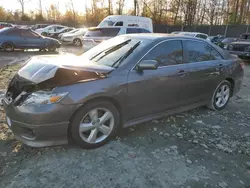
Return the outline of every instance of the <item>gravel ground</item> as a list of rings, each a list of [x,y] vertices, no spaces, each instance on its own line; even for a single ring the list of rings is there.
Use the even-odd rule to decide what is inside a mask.
[[[4,122],[4,114],[0,108],[0,187],[12,188],[41,187],[65,187],[108,188],[112,187],[119,188],[147,188],[158,187],[163,188],[174,187],[192,188],[211,187],[250,188],[250,83],[250,66],[246,64],[244,82],[241,90],[236,96],[232,98],[227,108],[219,112],[211,111],[205,108],[201,108],[156,120],[122,130],[118,137],[103,147],[93,150],[85,150],[70,145],[66,146],[43,148],[34,148],[28,147],[13,139],[13,135],[8,129]],[[0,76],[1,82],[0,89],[5,89],[6,83],[21,65],[14,65],[0,70]],[[31,52],[27,53],[17,52],[17,57],[27,58],[38,53]],[[81,49],[76,50],[72,49],[61,49],[58,53],[80,53]],[[6,64],[12,62],[1,60],[11,55],[0,52],[0,63]]]

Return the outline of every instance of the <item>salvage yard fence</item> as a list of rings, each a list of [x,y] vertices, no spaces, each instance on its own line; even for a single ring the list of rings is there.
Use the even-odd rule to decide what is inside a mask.
[[[245,33],[250,33],[250,25],[212,25],[214,26],[206,25],[200,25],[188,26],[176,25],[158,24],[154,24],[154,32],[157,33],[170,33],[174,31],[184,31],[195,32],[199,32],[207,34],[211,36],[214,36],[219,34],[224,36],[227,37],[237,37],[242,34]],[[16,24],[21,24],[26,25],[37,24],[37,23],[33,21],[33,22],[20,21],[15,23]],[[99,23],[92,23],[87,25],[90,27],[92,26],[92,27],[97,25]],[[56,22],[47,22],[45,23],[52,24],[56,24]],[[71,25],[68,23],[59,23],[65,25]],[[77,24],[78,28],[83,26],[81,24]]]
[[[227,37],[237,37],[242,34],[250,32],[250,25],[215,25],[211,26],[209,25],[189,26],[175,25],[171,25],[155,24],[154,27],[154,32],[157,33],[170,33],[176,31],[182,31],[195,32],[199,32],[207,34],[210,36],[214,36],[219,34],[224,36]]]

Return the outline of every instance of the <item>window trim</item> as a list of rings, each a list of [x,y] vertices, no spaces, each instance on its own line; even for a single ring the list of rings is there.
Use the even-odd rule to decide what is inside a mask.
[[[167,39],[160,42],[156,44],[151,48],[147,51],[148,52],[144,54],[137,62],[132,68],[130,71],[136,71],[136,67],[146,55],[150,52],[156,47],[161,44],[168,41],[176,41],[176,40],[181,42],[183,53],[182,52],[183,58],[183,60],[181,64],[171,65],[162,66],[158,67],[159,69],[167,67],[178,66],[185,64],[184,59],[184,48],[183,41],[180,37],[180,39]]]
[[[216,49],[210,44],[208,42],[192,39],[182,39],[183,43],[185,41],[193,41],[203,43],[207,45],[213,49],[221,56],[222,60],[225,60],[224,56]],[[202,61],[194,62],[189,63],[188,60],[188,52],[186,47],[184,43],[183,44],[183,49],[184,53],[183,51],[185,57],[184,58],[185,61],[183,62],[187,64],[195,63],[199,63]],[[216,61],[214,60],[209,60],[207,61],[203,61],[201,62]]]

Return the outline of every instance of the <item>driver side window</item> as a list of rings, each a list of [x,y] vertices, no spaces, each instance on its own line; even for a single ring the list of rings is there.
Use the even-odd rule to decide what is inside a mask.
[[[163,66],[167,66],[172,65],[182,64],[183,60],[183,53],[182,42],[179,40],[171,40],[173,41],[169,41],[163,42],[159,44],[150,51],[142,60],[155,60],[159,63],[159,67]]]

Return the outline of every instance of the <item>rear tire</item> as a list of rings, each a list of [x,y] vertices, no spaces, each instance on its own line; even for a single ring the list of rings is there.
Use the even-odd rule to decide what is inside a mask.
[[[70,123],[69,134],[74,142],[81,147],[87,149],[91,149],[99,147],[107,143],[111,138],[117,134],[118,129],[120,125],[120,117],[119,113],[117,109],[110,101],[97,100],[92,102],[88,103],[82,107],[74,114]]]
[[[13,52],[15,47],[14,46],[12,43],[5,43],[4,45],[3,43],[3,47],[4,51],[9,52]]]
[[[218,85],[213,94],[212,98],[207,106],[209,109],[214,110],[221,110],[225,108],[229,101],[232,93],[232,85],[229,81],[225,80]]]
[[[55,52],[57,48],[55,44],[50,45],[48,47],[48,51],[51,52]]]
[[[80,45],[81,47],[82,43],[80,39],[78,38],[76,39],[74,39],[73,42],[74,45],[79,47]]]

